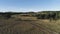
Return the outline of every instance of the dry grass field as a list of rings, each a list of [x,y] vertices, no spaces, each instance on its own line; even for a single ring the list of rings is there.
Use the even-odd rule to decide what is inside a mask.
[[[30,20],[26,19],[28,20],[20,20],[19,18],[15,19],[16,18],[11,18],[9,19],[0,19],[0,34],[60,34],[60,20],[54,21],[53,19],[52,21],[45,19],[39,19],[33,20],[35,19]]]
[[[56,20],[52,20],[50,23],[50,20],[40,20],[39,23],[40,21],[39,25],[40,24],[47,28],[52,30],[53,31],[60,33],[60,20],[54,21]],[[37,23],[38,23],[38,22],[37,21]]]

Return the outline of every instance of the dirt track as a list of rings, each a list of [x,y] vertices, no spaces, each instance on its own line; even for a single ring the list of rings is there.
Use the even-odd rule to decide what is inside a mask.
[[[37,27],[37,28],[39,28],[39,30],[40,30],[45,33],[44,34],[58,34],[58,33],[47,28],[42,25],[32,21],[32,22],[29,23]],[[32,22],[33,22],[33,23]]]
[[[36,23],[36,21],[13,21],[13,22],[10,22],[10,24],[7,24],[5,22],[3,23],[3,21],[0,22],[0,23],[3,23],[0,28],[0,34],[59,34],[53,31],[52,31],[42,26],[42,25]],[[5,24],[4,23],[5,23]],[[6,24],[6,25],[5,24]]]

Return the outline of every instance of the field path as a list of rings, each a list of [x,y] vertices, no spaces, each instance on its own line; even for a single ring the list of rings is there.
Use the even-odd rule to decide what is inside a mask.
[[[34,21],[35,22],[32,21],[28,23],[30,23],[31,24],[39,28],[40,28],[41,31],[49,34],[58,34],[58,33],[49,29],[48,29],[42,25],[37,23]]]

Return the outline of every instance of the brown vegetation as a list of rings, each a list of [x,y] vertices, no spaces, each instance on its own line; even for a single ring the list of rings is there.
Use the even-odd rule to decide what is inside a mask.
[[[60,34],[60,18],[59,20],[56,16],[55,18],[56,15],[55,14],[51,14],[50,17],[48,13],[46,13],[40,14],[42,13],[38,14],[40,13],[34,13],[33,15],[33,11],[32,13],[28,13],[28,16],[27,13],[21,14],[9,14],[11,13],[5,14],[0,14],[0,34]],[[54,19],[57,18],[57,20]],[[48,16],[48,20],[47,18]],[[51,18],[51,22],[50,20]],[[52,16],[53,15],[55,16]],[[45,17],[42,17],[43,16]],[[47,16],[47,17],[46,18],[46,16]],[[40,19],[37,19],[38,18]],[[53,19],[53,20],[52,21],[52,19]]]

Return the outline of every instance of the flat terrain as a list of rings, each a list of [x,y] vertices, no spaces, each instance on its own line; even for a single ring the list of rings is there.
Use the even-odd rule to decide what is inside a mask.
[[[55,21],[54,22],[50,22],[49,20],[30,20],[30,21],[28,20],[25,21],[25,20],[5,19],[6,20],[2,19],[0,20],[0,34],[59,34],[60,31],[60,25],[57,25],[57,23],[55,23]],[[58,22],[57,20],[56,22]],[[57,26],[59,26],[57,27]],[[59,21],[60,21],[60,20]],[[59,27],[59,28],[58,27]],[[59,30],[58,29],[59,29]]]

